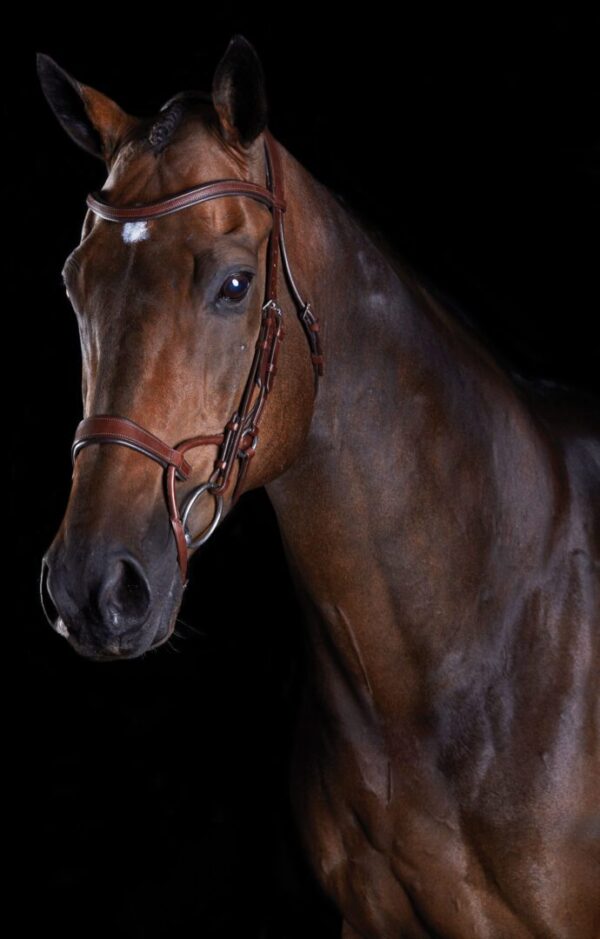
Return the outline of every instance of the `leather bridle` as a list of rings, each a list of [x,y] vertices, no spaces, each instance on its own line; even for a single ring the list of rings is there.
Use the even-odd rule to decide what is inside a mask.
[[[129,447],[160,463],[166,469],[166,500],[177,549],[178,560],[183,586],[187,584],[188,549],[194,549],[207,540],[219,523],[223,508],[223,495],[229,484],[234,463],[239,460],[238,474],[232,497],[232,505],[236,502],[250,461],[258,445],[259,421],[276,373],[279,348],[284,336],[283,315],[277,299],[277,279],[280,254],[291,293],[298,308],[298,314],[309,341],[315,377],[315,395],[323,369],[323,355],[319,339],[319,322],[309,303],[302,300],[292,276],[285,250],[283,216],[286,206],[278,145],[266,128],[263,133],[265,151],[267,188],[252,182],[231,178],[208,182],[158,200],[117,207],[104,200],[101,191],[88,194],[86,203],[93,212],[110,221],[121,222],[155,219],[214,198],[229,196],[248,196],[272,209],[273,222],[268,245],[264,304],[251,368],[238,406],[227,422],[222,433],[189,438],[172,447],[129,418],[109,415],[96,415],[85,418],[78,424],[72,446],[73,466],[80,449],[94,443],[115,443]],[[186,480],[193,469],[184,454],[202,445],[215,445],[219,447],[213,470],[208,480],[188,493],[180,509],[176,497],[176,479]],[[187,527],[188,515],[199,496],[207,490],[215,499],[215,513],[210,525],[193,539]]]

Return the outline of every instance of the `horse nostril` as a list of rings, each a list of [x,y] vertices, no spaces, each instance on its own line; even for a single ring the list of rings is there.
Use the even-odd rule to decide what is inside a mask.
[[[130,555],[124,555],[115,559],[101,586],[98,598],[100,613],[108,626],[132,626],[141,624],[149,612],[151,597],[149,585],[143,569],[137,560]]]

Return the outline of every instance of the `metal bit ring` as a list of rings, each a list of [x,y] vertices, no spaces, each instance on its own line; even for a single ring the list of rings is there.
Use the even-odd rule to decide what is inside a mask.
[[[205,530],[195,538],[192,537],[187,528],[187,520],[189,513],[199,496],[206,491],[210,491],[216,487],[216,483],[210,481],[201,485],[190,492],[184,501],[180,509],[181,515],[181,520],[184,531],[185,538],[188,548],[194,549],[200,546],[211,536],[218,524],[221,518],[223,509],[223,498],[221,494],[212,493],[216,503],[214,516],[211,522]]]

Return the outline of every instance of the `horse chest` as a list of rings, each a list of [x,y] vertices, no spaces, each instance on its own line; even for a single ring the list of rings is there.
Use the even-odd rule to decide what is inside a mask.
[[[543,876],[543,861],[528,842],[525,828],[512,834],[523,845],[522,856],[516,860],[507,851],[507,837],[467,823],[450,794],[436,785],[434,768],[407,752],[390,754],[367,721],[362,727],[358,713],[351,709],[333,730],[314,696],[307,692],[301,709],[292,764],[292,797],[298,830],[310,863],[321,886],[365,939],[408,937],[412,939],[501,939],[531,939],[542,934],[557,939],[594,936],[591,911],[567,912],[574,900],[563,887],[551,889],[552,871]],[[517,877],[495,881],[494,872],[503,872],[504,858]]]
[[[292,770],[292,798],[301,839],[318,881],[350,921],[361,924],[365,936],[381,937],[405,935],[418,939],[441,934],[430,928],[425,910],[449,906],[446,919],[461,923],[460,930],[446,935],[486,937],[487,933],[464,931],[474,901],[461,881],[469,856],[458,826],[449,813],[428,814],[411,784],[404,792],[389,756],[369,726],[359,726],[358,715],[348,716],[349,723],[335,744],[319,723],[317,711],[306,696],[296,738]]]

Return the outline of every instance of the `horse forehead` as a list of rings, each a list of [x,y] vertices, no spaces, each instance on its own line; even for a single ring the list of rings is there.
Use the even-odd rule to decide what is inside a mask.
[[[249,240],[260,243],[268,233],[272,223],[271,212],[267,206],[243,195],[232,194],[206,200],[154,219],[142,219],[123,222],[117,222],[100,218],[90,208],[91,226],[86,222],[87,234],[82,243],[87,242],[87,251],[91,252],[96,245],[101,245],[117,236],[119,244],[136,245],[142,242],[171,243],[179,237],[185,242],[195,237],[205,243],[234,232],[247,234]],[[160,187],[105,188],[108,200],[114,206],[149,202],[176,194],[204,181],[189,177]]]
[[[155,219],[116,222],[100,218],[90,209],[84,228],[86,232],[77,252],[80,261],[91,261],[91,270],[98,272],[98,263],[104,279],[111,280],[111,271],[118,278],[123,272],[122,265],[133,264],[137,272],[168,255],[170,264],[184,263],[184,256],[213,246],[218,250],[226,248],[228,234],[237,233],[241,243],[251,250],[262,244],[270,231],[272,220],[269,208],[253,199],[232,195],[207,200]],[[195,161],[182,159],[182,154],[158,161],[146,151],[135,149],[116,161],[103,188],[109,202],[115,206],[151,202],[214,179],[224,177],[241,178],[239,169],[215,159],[201,160],[195,150]]]
[[[185,265],[191,256],[211,250],[217,255],[230,256],[239,247],[251,252],[258,250],[269,234],[272,222],[270,211],[253,200],[225,197],[208,201],[156,219],[114,222],[99,218],[74,254],[94,280],[100,272],[104,278],[153,270],[153,265],[167,263],[171,266]]]
[[[251,158],[248,164],[236,158],[215,141],[214,134],[208,133],[201,123],[186,124],[184,136],[171,144],[158,156],[149,149],[145,139],[131,141],[120,150],[103,187],[111,202],[116,205],[151,202],[199,185],[217,180],[234,178],[242,180],[252,178],[258,167],[255,160]],[[232,200],[225,198],[226,203]]]

